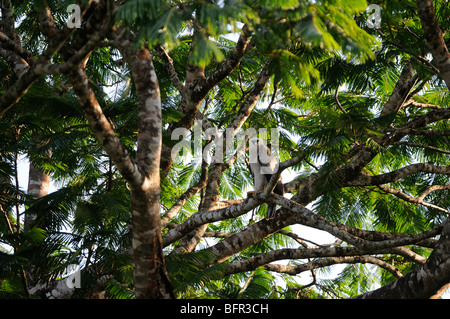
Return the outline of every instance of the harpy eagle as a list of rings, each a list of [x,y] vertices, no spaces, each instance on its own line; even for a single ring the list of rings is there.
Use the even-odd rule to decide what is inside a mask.
[[[271,178],[278,168],[278,163],[271,151],[265,144],[263,140],[259,138],[250,138],[249,159],[249,165],[254,181],[254,192],[249,192],[249,194],[260,193],[264,190]],[[273,192],[282,196],[284,195],[284,189],[281,176],[280,176],[274,189]],[[276,204],[268,204],[267,214],[267,218],[271,219],[271,218],[275,217],[276,208]]]

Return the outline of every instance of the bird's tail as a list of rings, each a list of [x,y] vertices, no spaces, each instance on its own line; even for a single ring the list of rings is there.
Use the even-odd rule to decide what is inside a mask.
[[[268,204],[267,213],[267,218],[273,218],[275,217],[276,209],[276,204]]]

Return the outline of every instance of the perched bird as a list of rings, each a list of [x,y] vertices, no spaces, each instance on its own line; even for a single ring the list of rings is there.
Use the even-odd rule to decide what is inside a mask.
[[[249,165],[254,181],[254,192],[249,192],[248,196],[257,193],[261,193],[265,188],[269,182],[272,176],[278,170],[278,163],[276,159],[272,154],[271,150],[267,147],[262,139],[258,138],[252,138],[250,141],[250,146],[249,150],[250,154],[249,159]],[[284,195],[284,189],[281,177],[280,176],[274,189],[273,192],[282,196]],[[270,219],[275,217],[276,208],[276,204],[268,204],[267,214],[267,218]]]

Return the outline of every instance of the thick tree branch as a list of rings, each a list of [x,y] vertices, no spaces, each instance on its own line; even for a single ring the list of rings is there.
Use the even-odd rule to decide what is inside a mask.
[[[409,93],[416,84],[418,77],[413,74],[413,68],[409,62],[403,68],[402,72],[391,95],[388,100],[384,105],[379,117],[388,116],[392,116],[392,121],[400,108],[408,97]],[[357,145],[351,152],[354,153],[346,164],[335,170],[332,183],[336,183],[336,179],[338,176],[343,186],[347,181],[351,181],[359,177],[364,167],[376,156],[377,152],[367,147]],[[318,196],[320,196],[321,192],[312,193],[313,190],[317,190],[318,184],[324,182],[319,178],[322,174],[318,174],[311,178],[310,182],[298,191],[291,199],[303,205],[307,205]],[[401,138],[400,136],[386,135],[381,138],[374,136],[374,140],[380,145],[384,147]]]
[[[250,41],[251,31],[245,24],[235,47],[232,52],[216,70],[210,75],[206,79],[206,88],[210,89],[213,87],[225,78],[236,68],[247,51],[251,48]]]
[[[163,245],[164,247],[172,243],[186,235],[191,231],[203,225],[214,222],[238,217],[255,208],[260,205],[263,201],[256,199],[250,198],[241,203],[224,208],[203,212],[199,212],[193,215],[189,218],[182,224],[175,228],[170,230],[168,233],[163,236]]]
[[[96,98],[94,93],[89,85],[89,81],[85,70],[80,67],[70,72],[70,78],[79,102],[84,113],[89,122],[91,128],[102,146],[118,168],[122,175],[129,183],[135,187],[139,187],[144,181],[144,177],[134,160],[130,156],[127,150],[116,135],[110,123],[104,114]]]
[[[111,1],[106,1],[107,5],[103,13],[103,17],[96,26],[92,25],[96,32],[88,32],[91,30],[86,30],[85,42],[83,42],[78,51],[67,49],[64,50],[65,62],[54,64],[48,63],[53,55],[64,46],[65,42],[74,29],[65,28],[62,32],[56,28],[50,11],[47,7],[44,11],[42,20],[44,34],[49,39],[50,43],[37,60],[27,72],[21,72],[20,78],[0,97],[0,117],[24,96],[28,90],[39,77],[46,74],[54,74],[67,73],[72,69],[77,67],[81,62],[85,62],[87,58],[98,43],[103,39],[110,28],[113,21],[113,10]]]
[[[411,63],[408,62],[404,67],[398,81],[391,95],[388,100],[384,105],[382,110],[379,116],[395,115],[402,106],[406,100],[410,92],[414,86],[417,82],[419,76],[413,76],[413,69]]]
[[[419,15],[426,40],[432,54],[436,65],[440,72],[440,75],[445,82],[448,88],[450,89],[450,54],[445,43],[441,29],[438,22],[432,0],[417,0],[418,15]]]
[[[203,66],[196,65],[191,62],[192,55],[196,44],[192,40],[188,62],[186,69],[186,80],[183,88],[174,76],[174,71],[167,56],[165,57],[166,65],[169,69],[169,73],[178,90],[183,89],[182,97],[179,107],[179,111],[183,113],[182,117],[177,123],[173,123],[167,130],[169,134],[176,128],[191,128],[200,106],[202,102],[210,90],[232,72],[240,62],[242,58],[250,47],[249,43],[250,31],[245,26],[241,35],[233,51],[217,69],[206,78],[205,75],[205,70]],[[171,151],[169,147],[163,147],[163,150],[161,162],[162,176],[166,176],[172,164]],[[196,32],[203,32],[195,27],[193,38],[194,40]]]
[[[371,176],[366,173],[359,176],[352,181],[346,182],[344,186],[370,186],[377,185],[386,184],[397,181],[408,176],[421,172],[424,173],[450,175],[450,166],[439,166],[431,164],[425,163],[415,163],[393,171],[383,174]]]
[[[138,48],[134,45],[135,39],[133,33],[112,33],[115,44],[128,64],[133,75],[134,82],[136,87],[138,115],[137,149],[135,163],[127,155],[127,160],[132,163],[141,176],[136,180],[130,180],[125,176],[130,185],[131,193],[132,223],[132,240],[134,275],[136,290],[136,298],[174,298],[172,289],[165,266],[165,258],[162,252],[161,223],[160,214],[160,163],[162,144],[162,123],[161,104],[158,80],[149,50]]]
[[[275,194],[273,194],[270,201],[275,203],[281,206],[288,211],[296,213],[297,218],[296,223],[311,227],[325,231],[338,238],[360,249],[371,250],[375,250],[414,244],[438,234],[438,229],[431,229],[422,233],[414,235],[393,237],[376,241],[369,241],[357,236],[357,233],[353,232],[351,227],[329,221],[318,215],[306,208],[292,201]]]
[[[32,61],[34,60],[32,55],[29,51],[25,49],[7,36],[6,34],[0,31],[0,43],[2,47],[6,50],[10,51],[10,53],[14,53],[18,55],[21,58],[26,61]]]

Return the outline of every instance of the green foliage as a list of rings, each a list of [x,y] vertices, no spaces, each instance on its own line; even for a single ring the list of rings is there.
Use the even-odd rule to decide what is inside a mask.
[[[442,222],[447,216],[442,212],[409,203],[385,193],[377,187],[339,187],[343,177],[335,171],[348,162],[351,154],[363,146],[378,153],[365,169],[368,174],[381,174],[418,162],[448,166],[448,138],[445,134],[405,136],[401,141],[386,148],[375,142],[391,124],[400,127],[430,111],[411,104],[404,106],[395,118],[379,118],[379,112],[392,93],[404,61],[411,61],[419,78],[427,83],[413,101],[445,107],[450,104],[450,95],[440,80],[421,59],[427,51],[414,1],[388,1],[381,3],[383,24],[379,30],[366,28],[366,2],[358,0],[315,1],[285,0],[281,1],[211,0],[167,1],[163,0],[127,0],[117,14],[117,25],[133,28],[139,36],[139,45],[164,45],[169,51],[176,74],[184,83],[189,62],[204,66],[206,75],[210,74],[234,51],[236,34],[245,24],[251,33],[250,48],[236,68],[207,95],[200,110],[211,124],[222,130],[228,126],[253,87],[262,66],[270,61],[271,78],[243,129],[279,128],[280,159],[285,160],[302,154],[307,160],[289,170],[294,179],[319,174],[312,210],[328,220],[357,228],[387,232],[418,233]],[[135,297],[130,253],[130,200],[128,187],[93,135],[65,76],[46,76],[35,83],[17,105],[0,119],[0,298],[28,297],[23,285],[24,273],[30,278],[30,284],[43,283],[66,277],[69,264],[82,265],[82,289],[75,292],[74,299],[87,297],[104,290],[106,298],[129,299]],[[298,247],[298,243],[283,234],[275,233],[221,263],[209,264],[215,258],[202,248],[218,243],[222,238],[206,237],[196,252],[180,255],[171,253],[178,242],[165,247],[167,269],[178,298],[340,298],[354,296],[374,288],[373,283],[386,284],[395,279],[389,272],[358,264],[345,267],[334,279],[319,279],[307,290],[294,276],[273,274],[263,267],[247,272],[224,276],[227,263],[250,258],[281,248]],[[135,88],[129,71],[116,51],[106,45],[92,52],[87,65],[90,81],[105,114],[114,126],[117,135],[133,157],[136,150],[137,118]],[[161,181],[161,214],[167,211],[180,196],[200,180],[202,162],[191,158],[193,152],[176,160],[166,178]],[[39,32],[39,21],[36,12],[42,9],[43,2],[13,1],[18,30],[23,36],[24,47],[34,54],[42,52],[45,42]],[[16,185],[18,157],[24,157],[36,167],[50,174],[58,190],[36,200],[25,193],[25,185]],[[220,185],[220,200],[243,199],[253,184],[244,156],[240,156],[223,174]],[[178,108],[181,97],[170,80],[164,61],[155,53],[154,63],[161,91],[163,128],[177,122],[183,116]],[[449,185],[449,177],[419,173],[388,185],[416,198],[432,185]],[[243,230],[266,215],[266,205],[237,218],[209,224],[207,231],[231,235]],[[170,222],[178,226],[198,211],[204,190],[189,199]],[[405,274],[416,265],[402,257],[386,255],[379,257]],[[56,25],[63,25],[66,14],[64,8],[70,1],[47,1],[55,15]],[[427,202],[449,209],[450,202],[447,190],[428,194]],[[0,61],[0,92],[6,91],[13,77],[11,67]],[[448,8],[436,1],[439,22],[444,30],[449,28]],[[427,130],[446,133],[449,129],[447,120],[427,125]],[[35,220],[28,230],[23,227],[23,216],[34,216]],[[163,143],[171,147],[176,143],[163,131]],[[430,249],[411,247],[419,255],[428,256]],[[290,265],[300,265],[305,261],[293,260]],[[318,277],[325,271],[315,271]]]

